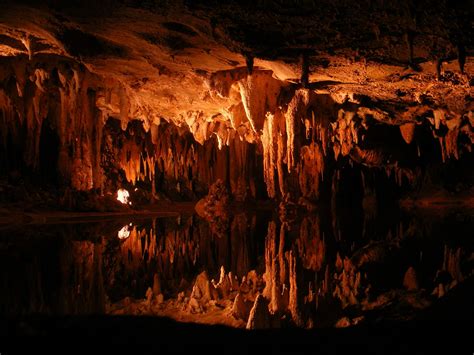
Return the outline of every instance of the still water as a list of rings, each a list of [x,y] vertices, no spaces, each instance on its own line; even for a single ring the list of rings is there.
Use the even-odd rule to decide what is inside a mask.
[[[163,315],[181,320],[224,324],[241,327],[249,326],[249,314],[263,305],[266,315],[257,322],[260,327],[279,327],[290,325],[305,327],[328,326],[347,326],[371,319],[386,318],[410,319],[420,311],[429,307],[473,273],[474,219],[473,214],[457,211],[394,211],[369,215],[342,213],[336,218],[329,213],[317,212],[282,222],[277,213],[263,210],[257,213],[237,213],[231,216],[216,234],[214,226],[195,215],[161,218],[124,217],[81,222],[11,225],[2,225],[0,231],[0,312],[3,316],[105,314]]]

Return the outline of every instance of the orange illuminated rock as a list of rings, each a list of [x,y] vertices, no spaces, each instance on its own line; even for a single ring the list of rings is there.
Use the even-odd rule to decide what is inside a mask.
[[[413,267],[409,267],[404,276],[403,282],[403,286],[408,290],[417,290],[419,287],[418,281],[415,269]]]
[[[407,124],[400,125],[400,131],[403,138],[406,143],[409,144],[413,141],[416,127],[415,123],[405,123]]]
[[[246,329],[265,329],[270,327],[270,314],[268,308],[268,303],[262,295],[258,295],[250,312],[248,319]]]

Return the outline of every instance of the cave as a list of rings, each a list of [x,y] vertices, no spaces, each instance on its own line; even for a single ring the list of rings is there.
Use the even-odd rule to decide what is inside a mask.
[[[367,352],[400,353],[469,347],[472,329],[474,289],[474,1],[438,0],[286,0],[202,0],[5,1],[0,4],[0,340],[0,354],[17,353],[29,345],[54,351],[51,339],[86,339],[124,346],[126,333],[137,343],[155,348],[169,342],[176,351],[190,343],[230,343],[235,352],[246,352],[251,343],[267,343],[265,351],[284,352],[279,344],[286,342],[290,353],[306,343],[313,350],[340,352],[364,345]],[[32,336],[38,343],[18,341]],[[384,349],[386,342],[398,345]]]

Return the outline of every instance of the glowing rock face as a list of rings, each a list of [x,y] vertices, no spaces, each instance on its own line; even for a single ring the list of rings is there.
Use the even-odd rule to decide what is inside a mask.
[[[129,198],[130,196],[128,191],[124,189],[119,189],[117,192],[117,200],[124,204],[131,204],[131,202],[129,200]]]
[[[121,239],[126,239],[130,236],[130,232],[129,227],[128,225],[124,225],[126,226],[122,227],[120,231],[118,231],[118,238]]]

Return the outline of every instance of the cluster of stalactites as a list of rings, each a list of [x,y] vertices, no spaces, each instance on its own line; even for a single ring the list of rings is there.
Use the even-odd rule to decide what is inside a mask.
[[[263,175],[269,197],[287,196],[293,181],[297,181],[302,196],[313,199],[318,198],[321,183],[324,179],[328,157],[335,160],[345,157],[370,167],[381,167],[387,169],[387,174],[395,173],[398,181],[413,175],[409,170],[387,163],[387,156],[381,150],[360,148],[365,134],[372,124],[394,124],[399,126],[401,136],[407,144],[413,144],[417,137],[417,126],[427,121],[431,123],[433,135],[440,143],[442,160],[460,158],[460,141],[469,152],[474,141],[474,116],[471,110],[465,115],[454,114],[443,109],[417,109],[415,117],[406,117],[397,121],[388,113],[376,108],[368,108],[352,102],[337,103],[329,94],[319,95],[308,89],[289,90],[288,85],[272,77],[272,72],[254,68],[251,74],[244,68],[214,73],[208,83],[210,99],[222,103],[221,111],[208,118],[202,111],[189,111],[174,119],[193,134],[195,143],[179,136],[163,134],[158,125],[160,120],[121,85],[111,80],[102,81],[99,88],[90,82],[93,75],[74,62],[42,63],[29,60],[25,57],[10,63],[1,70],[0,76],[4,84],[0,86],[0,118],[3,129],[1,135],[5,152],[8,140],[13,140],[18,146],[23,145],[23,158],[26,166],[37,169],[39,164],[41,131],[45,120],[53,127],[59,138],[58,170],[63,179],[77,190],[87,190],[102,186],[103,175],[100,166],[103,119],[99,116],[120,118],[122,130],[126,130],[131,117],[137,117],[142,121],[144,131],[150,133],[153,149],[149,149],[133,139],[128,140],[118,153],[119,161],[128,181],[134,184],[139,180],[154,180],[156,168],[176,180],[191,175],[209,186],[219,177],[230,182],[232,193],[236,193],[244,199],[249,192],[255,197],[255,180],[248,176],[256,173],[249,143],[263,144]],[[216,151],[228,147],[230,154],[226,157]],[[190,189],[192,189],[192,179],[186,179]],[[210,162],[215,162],[218,166],[214,168]],[[216,145],[208,144],[215,139]]]
[[[24,165],[33,170],[37,170],[39,166],[41,144],[40,140],[44,121],[55,131],[59,140],[59,156],[57,164],[60,176],[74,188],[78,190],[88,190],[101,185],[100,156],[100,142],[102,123],[97,114],[95,103],[94,91],[89,90],[89,73],[77,64],[60,62],[47,64],[37,61],[28,61],[24,58],[19,58],[4,67],[3,78],[5,85],[0,90],[0,107],[3,131],[3,146],[7,150],[7,133],[15,145],[22,148]],[[8,83],[14,82],[14,89]],[[22,132],[26,132],[26,136],[21,137]]]
[[[305,88],[296,91],[286,107],[272,112],[267,112],[261,136],[264,164],[264,176],[269,197],[285,196],[288,192],[288,177],[297,172],[301,196],[312,199],[319,198],[320,184],[324,177],[325,167],[328,158],[336,162],[342,157],[348,157],[350,162],[356,162],[371,168],[384,168],[389,177],[393,174],[397,183],[401,185],[403,180],[413,183],[418,172],[406,167],[401,167],[393,157],[396,147],[378,147],[368,148],[364,141],[367,133],[373,125],[388,126],[395,121],[388,113],[376,108],[367,108],[354,103],[337,104],[327,95],[317,95]],[[461,149],[471,152],[474,141],[474,116],[471,111],[464,115],[448,114],[444,109],[431,110],[427,107],[410,121],[404,120],[399,121],[401,141],[412,145],[417,138],[417,125],[430,122],[434,139],[439,140],[441,148],[441,158],[443,162],[450,158],[459,159]],[[468,139],[460,140],[461,135]],[[421,153],[418,146],[418,158]]]
[[[329,136],[328,125],[328,116],[323,105],[324,99],[305,89],[301,89],[296,92],[284,111],[278,110],[274,113],[267,113],[261,138],[264,160],[264,176],[269,197],[284,196],[288,193],[287,176],[296,173],[298,174],[299,187],[304,197],[317,198],[319,194],[319,183],[323,178],[325,162],[324,158],[328,153]]]
[[[250,143],[258,143],[263,127],[267,112],[275,112],[282,87],[286,86],[284,83],[272,77],[272,72],[267,70],[254,70],[249,74],[246,68],[239,68],[231,71],[222,71],[212,74],[207,82],[210,98],[223,106],[220,112],[209,119],[200,112],[189,112],[185,118],[186,122],[197,141],[201,143],[208,137],[213,134],[217,136],[220,149],[224,145],[229,145],[232,138],[237,137],[242,141]]]
[[[152,123],[150,131],[146,133],[141,125],[139,131],[132,134],[133,131],[128,129],[118,138],[111,137],[112,141],[119,139],[121,144],[112,144],[118,167],[124,171],[127,181],[134,185],[139,181],[155,181],[157,173],[162,174],[168,181],[176,183],[176,188],[180,193],[184,188],[194,193],[197,184],[210,187],[217,179],[228,182],[233,197],[237,200],[243,201],[249,196],[255,197],[257,192],[256,181],[257,168],[252,146],[246,142],[242,142],[238,137],[232,137],[225,149],[219,149],[219,139],[209,139],[200,144],[194,140],[191,134],[184,132],[180,132],[176,126],[164,123],[159,126]]]
[[[470,144],[464,145],[470,152],[472,149],[472,144],[474,144],[474,113],[470,111],[464,116],[457,114],[447,114],[445,110],[437,109],[439,110],[433,110],[433,118],[428,117],[433,127],[433,136],[439,140],[443,162],[450,158],[459,159],[459,149],[458,140],[460,133],[468,137]],[[446,132],[444,134],[440,133],[444,131]]]

